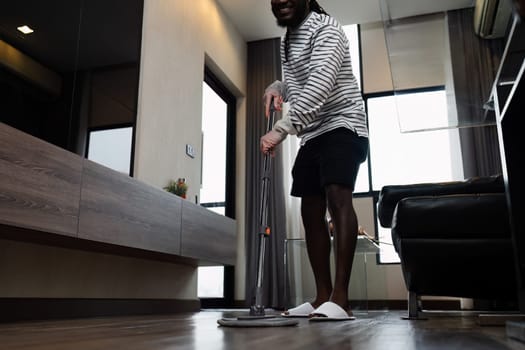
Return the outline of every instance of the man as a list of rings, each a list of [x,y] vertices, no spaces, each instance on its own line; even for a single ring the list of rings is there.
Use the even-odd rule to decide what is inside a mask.
[[[265,91],[265,114],[269,115],[270,102],[272,98],[276,110],[282,110],[282,102],[290,102],[289,112],[274,125],[273,129],[260,139],[261,151],[265,153],[272,152],[289,134],[301,137],[301,145],[292,170],[293,182],[291,194],[301,198],[301,214],[305,230],[306,245],[316,284],[316,298],[310,303],[305,303],[283,313],[289,316],[309,316],[311,320],[328,319],[353,319],[348,302],[348,287],[357,238],[358,224],[352,201],[353,191],[359,166],[366,158],[368,150],[368,134],[363,102],[351,64],[348,40],[340,25],[321,8],[316,0],[271,0],[272,11],[277,20],[278,25],[287,28],[286,34],[281,44],[281,57],[285,79],[271,84]],[[332,285],[330,270],[330,255],[331,243],[325,219],[327,208],[334,225],[335,279]]]

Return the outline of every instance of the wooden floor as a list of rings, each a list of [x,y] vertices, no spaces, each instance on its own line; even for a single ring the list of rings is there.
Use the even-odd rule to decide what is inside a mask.
[[[298,326],[290,327],[256,328],[231,328],[218,326],[216,320],[224,316],[230,316],[232,312],[208,311],[192,314],[183,314],[164,316],[116,317],[0,324],[0,349],[37,349],[42,350],[81,349],[145,349],[149,350],[166,349],[197,349],[201,350],[226,349],[270,350],[285,349],[307,350],[312,349],[394,350],[473,349],[478,350],[525,349],[525,344],[506,338],[504,327],[489,327],[477,325],[477,318],[473,316],[462,316],[447,314],[430,314],[427,321],[409,321],[400,319],[404,312],[396,311],[357,314],[357,321],[311,323],[302,318]],[[246,314],[237,309],[236,314]]]

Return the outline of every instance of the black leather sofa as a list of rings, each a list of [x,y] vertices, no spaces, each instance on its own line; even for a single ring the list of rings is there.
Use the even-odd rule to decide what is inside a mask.
[[[380,192],[378,204],[378,213],[380,224],[384,227],[390,227],[394,246],[400,258],[402,270],[406,287],[409,292],[408,303],[409,318],[418,318],[420,306],[419,298],[423,295],[460,297],[491,300],[511,301],[516,299],[516,276],[507,208],[502,176],[476,178],[455,182],[384,186]]]

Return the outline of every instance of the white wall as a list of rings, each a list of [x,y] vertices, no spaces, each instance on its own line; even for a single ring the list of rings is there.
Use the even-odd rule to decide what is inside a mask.
[[[0,240],[0,296],[6,298],[14,297],[19,298],[149,298],[190,300],[195,299],[196,274],[193,267],[157,261],[106,254],[7,240]]]
[[[361,34],[364,92],[368,93],[417,88],[444,85],[447,81],[446,73],[450,66],[450,53],[448,47],[446,20],[444,14],[436,14],[395,21],[385,30],[382,22],[367,23],[361,25]]]
[[[172,179],[184,177],[189,186],[187,199],[194,201],[199,192],[201,161],[201,130],[202,88],[205,62],[238,99],[237,112],[236,197],[239,260],[236,265],[240,271],[236,271],[236,276],[244,276],[243,244],[244,228],[244,190],[245,147],[244,134],[246,109],[245,105],[247,46],[237,29],[233,26],[215,0],[144,0],[144,10],[143,31],[134,170],[135,177],[161,189]],[[185,144],[191,144],[198,155],[193,159],[185,154]],[[196,280],[177,275],[173,278],[183,278],[195,284],[191,289],[196,299]]]
[[[157,187],[164,187],[170,179],[184,177],[189,186],[188,198],[192,200],[199,193],[202,96],[202,84],[204,76],[205,57],[213,63],[213,67],[226,85],[242,100],[245,93],[246,79],[246,44],[235,28],[231,24],[214,0],[146,0],[144,6],[144,14],[142,48],[134,174],[137,178]],[[193,159],[184,154],[187,142],[193,146],[198,155]],[[245,108],[238,110],[238,117],[244,120]]]
[[[360,25],[362,64],[362,70],[363,92],[368,93],[380,92],[393,90],[392,78],[386,44],[384,31],[382,22],[375,22]]]

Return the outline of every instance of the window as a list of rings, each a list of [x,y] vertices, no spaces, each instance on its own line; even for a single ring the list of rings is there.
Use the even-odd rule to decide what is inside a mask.
[[[351,25],[347,25],[342,27],[349,41],[353,72],[355,76],[360,87],[362,86],[361,79],[361,71],[360,67],[361,65],[360,54],[359,31],[358,25],[355,24]],[[370,192],[369,179],[368,162],[366,161],[361,164],[356,181],[354,192],[357,193],[366,192]]]
[[[106,166],[112,169],[126,174],[130,174],[131,163],[132,137],[133,128],[130,125],[125,127],[116,127],[90,131],[88,137],[88,150],[87,158],[102,165]]]
[[[227,155],[226,150],[227,124],[227,103],[205,82],[203,82],[203,99],[202,122],[202,175],[200,195],[200,200],[203,205],[214,211],[223,215],[225,214],[226,198],[226,159]]]
[[[198,298],[224,298],[224,266],[203,266],[198,268]]]
[[[404,111],[404,120],[417,122],[421,118],[427,118],[431,120],[439,120],[447,117],[447,107],[445,91],[439,88],[434,90],[412,91],[395,96],[392,94],[367,98],[370,140],[370,154],[372,185],[374,191],[380,191],[383,186],[393,184],[405,184],[423,182],[435,182],[457,180],[463,179],[462,163],[460,153],[459,129],[445,129],[424,131],[409,133],[401,133],[397,111]],[[386,243],[381,245],[380,263],[400,262],[392,246],[390,229],[384,229],[377,223],[379,241]],[[412,108],[406,108],[409,104]]]
[[[234,202],[235,190],[235,119],[236,99],[214,75],[206,67],[203,85],[202,118],[202,165],[200,197],[201,205],[219,214],[233,218],[235,210]],[[203,307],[231,306],[233,299],[233,268],[220,266],[198,267],[198,296]]]
[[[221,214],[233,218],[234,214],[235,144],[235,97],[214,77],[212,73],[206,70],[205,79],[203,83],[202,124],[202,168],[200,198],[201,205]]]

